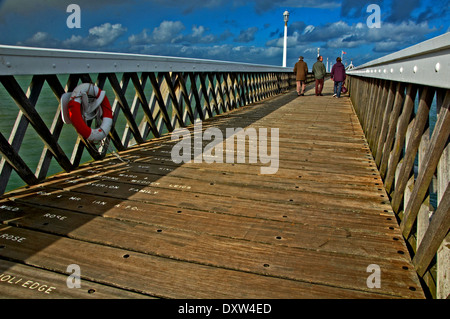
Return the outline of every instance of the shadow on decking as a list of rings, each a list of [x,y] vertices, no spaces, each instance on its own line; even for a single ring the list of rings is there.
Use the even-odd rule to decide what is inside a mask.
[[[129,219],[129,212],[137,211],[147,214],[157,214],[158,205],[168,206],[175,213],[181,213],[181,209],[171,205],[170,198],[159,199],[158,189],[152,186],[157,185],[159,180],[180,166],[172,162],[167,154],[174,144],[168,135],[132,148],[120,154],[122,161],[111,155],[103,160],[90,163],[82,166],[74,172],[59,174],[36,186],[22,188],[3,195],[0,201],[0,218],[3,225],[0,225],[0,258],[9,261],[0,265],[0,273],[6,273],[11,262],[22,264],[66,274],[66,267],[78,258],[70,258],[84,253],[76,250],[82,248],[84,242],[91,242],[116,248],[153,254],[135,242],[139,241],[135,234],[128,234],[133,243],[112,241],[108,238],[108,234],[112,237],[123,231],[115,221],[123,220],[138,224],[145,223],[145,217],[137,215],[136,219]],[[203,130],[212,126],[220,129],[225,137],[225,128],[248,126],[297,98],[296,93],[291,93],[276,96],[223,114],[203,122]],[[78,229],[87,225],[93,225],[85,228],[95,233],[97,227],[111,227],[107,229],[98,229],[98,233],[106,235],[101,243],[89,238],[89,234],[76,234]],[[61,254],[58,256],[46,255],[45,250],[60,241],[68,248],[64,251],[56,245]],[[154,232],[162,232],[157,226],[147,224],[148,229],[155,228]],[[109,221],[103,224],[97,222],[99,217],[104,217]],[[89,256],[93,262],[102,256]],[[81,241],[71,243],[67,238]],[[203,140],[203,147],[211,142]],[[129,254],[122,254],[123,259],[128,258]],[[166,151],[164,158],[157,156]],[[95,282],[97,278],[88,278]],[[52,258],[57,260],[53,265]]]

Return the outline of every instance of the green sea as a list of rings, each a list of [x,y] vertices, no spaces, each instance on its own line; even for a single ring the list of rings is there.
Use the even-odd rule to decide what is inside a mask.
[[[35,172],[45,145],[29,123],[25,136],[18,153],[34,173]],[[0,131],[7,140],[9,139],[20,110],[1,83],[0,85]],[[35,108],[50,131],[59,106],[59,102],[49,85],[45,82],[36,104]],[[77,140],[77,134],[73,126],[69,124],[64,124],[58,142],[60,146],[68,158],[71,159],[74,146]],[[118,134],[122,136],[127,125],[127,122],[118,104],[115,111],[120,113],[114,127]],[[5,192],[10,191],[25,185],[17,173],[13,170]],[[31,76],[14,76],[25,94],[26,94],[32,78]],[[136,94],[133,84],[130,79],[125,95],[128,104],[131,108]],[[107,80],[103,88],[112,106],[114,102],[115,96],[114,92],[108,80]],[[47,177],[61,172],[62,169],[54,158],[52,161]],[[144,113],[140,107],[135,115],[136,123],[139,125],[144,117]],[[58,75],[58,79],[64,88],[69,76],[67,75]],[[81,163],[89,162],[92,159],[88,152],[84,151]],[[149,87],[151,92],[145,92],[147,99],[152,95],[151,85],[148,80],[146,91]],[[114,144],[110,142],[109,151],[115,151]],[[91,78],[95,82],[97,78],[97,74],[90,74]],[[118,81],[122,78],[122,74],[117,74]]]

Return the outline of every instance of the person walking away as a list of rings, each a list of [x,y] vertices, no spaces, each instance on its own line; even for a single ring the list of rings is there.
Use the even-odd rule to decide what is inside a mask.
[[[304,92],[306,87],[306,79],[308,71],[307,63],[303,61],[303,56],[299,56],[299,61],[295,64],[293,72],[296,74],[297,92],[298,96],[304,96]]]
[[[322,61],[323,61],[323,57],[319,56],[313,66],[312,71],[314,75],[315,79],[315,92],[316,96],[323,96],[322,93],[324,83],[324,79],[326,75],[326,70],[325,66]]]
[[[342,64],[341,59],[339,56],[336,60],[336,64],[333,65],[332,69],[330,74],[332,79],[334,82],[334,93],[333,97],[335,97],[340,98],[340,97],[342,86],[346,78],[346,74],[344,65]]]

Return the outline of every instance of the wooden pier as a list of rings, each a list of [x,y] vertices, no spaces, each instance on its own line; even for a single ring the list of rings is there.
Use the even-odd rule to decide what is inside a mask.
[[[28,187],[3,196],[0,207],[0,294],[2,298],[256,298],[286,299],[315,298],[425,298],[423,291],[364,134],[348,97],[332,98],[332,82],[327,80],[323,96],[315,96],[312,85],[303,98],[294,91],[237,109],[202,122],[204,128],[256,128],[279,129],[279,166],[276,174],[261,174],[262,163],[244,163],[191,163],[175,164],[170,157],[175,142],[167,135],[120,153],[120,158],[113,156],[82,166],[75,171],[56,176],[41,185]],[[74,268],[81,276],[81,288],[69,288],[67,282],[77,284]]]

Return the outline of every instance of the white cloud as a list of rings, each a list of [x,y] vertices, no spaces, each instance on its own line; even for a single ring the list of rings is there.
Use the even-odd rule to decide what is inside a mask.
[[[275,47],[267,47],[266,49],[265,47],[263,52],[265,57],[269,58],[273,58],[281,56],[282,52],[283,52],[281,48]]]
[[[192,37],[199,38],[197,37],[202,37],[204,34],[206,30],[205,27],[201,26],[198,27],[194,25],[192,28]]]
[[[134,35],[129,36],[128,40],[131,45],[165,43],[174,43],[180,39],[180,32],[186,29],[182,22],[178,21],[163,21],[158,27],[154,28],[152,32],[147,29],[143,29],[141,33]]]
[[[427,22],[418,24],[408,21],[410,22],[403,22],[400,24],[392,24],[390,23],[382,24],[382,28],[375,30],[371,29],[368,33],[368,41],[375,42],[374,51],[377,52],[391,52],[396,51],[425,40],[427,35],[433,32],[437,31],[436,27],[430,27]]]
[[[290,48],[297,47],[297,46],[302,44],[301,40],[300,39],[301,35],[296,31],[291,34],[293,35],[287,36],[287,46]],[[266,44],[267,47],[274,47],[283,48],[284,46],[284,39],[285,38],[281,37],[280,38],[267,41]]]
[[[99,26],[94,27],[89,30],[89,36],[85,39],[85,43],[89,46],[96,47],[104,47],[108,45],[113,43],[116,39],[125,33],[128,30],[120,24],[115,24],[113,25],[109,23],[106,23]]]
[[[315,28],[313,25],[308,25],[304,30],[302,34],[305,34],[313,32]]]
[[[83,43],[84,38],[81,36],[72,35],[71,38],[64,40],[62,43],[64,47],[69,47],[73,48],[82,45]]]
[[[51,38],[49,34],[44,32],[37,32],[37,33],[33,35],[33,37],[29,39],[29,42],[34,43],[38,43],[47,41]]]
[[[190,34],[183,34],[185,27],[181,21],[163,21],[158,27],[154,28],[151,32],[147,29],[142,30],[141,33],[129,36],[128,41],[131,46],[155,44],[172,44],[181,43],[198,44],[202,43],[207,44],[217,43],[228,38],[233,35],[227,30],[222,33],[223,34],[216,35],[206,32],[210,31],[206,27],[202,26],[193,25]]]
[[[43,46],[54,47],[58,45],[58,40],[54,39],[51,35],[45,32],[37,32],[30,38],[24,41],[23,43],[21,42],[17,43],[20,45],[23,45],[41,47]]]
[[[434,27],[430,27],[426,21],[419,24],[409,21],[408,22],[396,23],[382,23],[380,28],[369,28],[366,26],[358,26],[353,27],[341,36],[327,42],[327,46],[332,47],[352,48],[367,44],[374,44],[374,52],[389,52],[396,51],[407,46],[417,43],[425,39],[427,35],[438,30]]]
[[[120,24],[114,24],[106,23],[89,29],[88,35],[84,37],[80,35],[73,35],[69,38],[61,41],[53,38],[46,32],[37,32],[30,38],[24,41],[25,45],[44,47],[71,48],[76,49],[102,49],[110,46],[122,35],[128,30]]]
[[[193,27],[192,25],[192,33],[186,36],[183,36],[181,40],[192,44],[199,43],[215,43],[225,39],[230,36],[229,34],[225,33],[216,36],[216,35],[210,33],[206,33],[209,31],[207,27],[202,26],[198,26],[194,25]]]
[[[326,47],[331,48],[354,48],[358,47],[367,43],[368,42],[363,40],[353,41],[349,41],[345,38],[337,38],[339,39],[334,39],[326,42]]]
[[[185,27],[182,22],[178,21],[163,21],[160,25],[159,27],[155,28],[153,32],[152,31],[152,36],[153,42],[160,43],[174,43],[178,37],[179,33],[185,29]]]
[[[299,24],[295,31],[288,37],[288,47],[294,47],[306,43],[322,43],[329,48],[354,48],[366,45],[374,45],[374,52],[398,50],[406,45],[417,43],[426,37],[426,35],[438,30],[434,27],[429,26],[427,22],[423,22],[418,24],[410,21],[399,23],[382,23],[380,28],[369,28],[366,24],[362,23],[350,24],[344,21],[339,21],[323,25],[315,26],[311,25],[307,26]],[[283,38],[281,38],[271,40],[266,43],[267,46],[283,47]]]
[[[28,39],[19,43],[33,46],[109,50],[113,49],[121,38],[126,40],[121,43],[123,52],[204,58],[280,65],[283,48],[283,30],[270,33],[264,46],[252,46],[261,34],[269,34],[267,26],[259,25],[242,27],[241,22],[227,25],[233,30],[244,29],[233,34],[229,31],[209,29],[215,23],[207,22],[203,25],[183,25],[183,15],[173,21],[165,20],[154,28],[140,29],[133,34],[127,33],[126,25],[107,23],[88,29],[84,27],[88,18],[84,19],[86,13],[107,3],[116,4],[116,9],[124,7],[126,2],[119,0],[97,0],[78,0],[77,4],[81,5],[83,14],[83,29],[71,30],[65,38],[55,39],[53,29],[38,28],[35,32],[26,35]],[[406,21],[390,22],[382,20],[381,29],[369,29],[364,19],[356,19],[337,21],[343,17],[338,17],[325,24],[309,25],[303,21],[305,17],[300,17],[298,21],[291,21],[288,30],[288,58],[301,54],[312,59],[319,46],[321,54],[329,53],[333,55],[341,50],[361,48],[359,53],[361,57],[370,50],[369,56],[392,52],[424,40],[432,33],[438,31],[431,22],[416,22]],[[334,0],[325,0],[321,2],[310,0],[247,0],[185,0],[181,2],[177,0],[134,0],[137,5],[147,2],[157,3],[161,6],[177,6],[178,13],[182,10],[205,10],[222,6],[241,6],[252,7],[259,12],[267,11],[271,8],[298,7],[337,8],[340,4]],[[7,9],[19,16],[27,18],[34,12],[42,13],[47,8],[61,10],[64,24],[66,15],[65,8],[70,1],[52,0],[41,0],[39,6],[36,1],[26,2],[22,0],[0,0],[0,16]],[[347,0],[346,3],[366,3],[366,0]],[[227,21],[231,18],[220,13],[219,18]],[[387,11],[383,17],[388,17],[391,11]],[[20,8],[29,4],[28,8]],[[442,26],[442,32],[446,28]],[[360,21],[354,23],[349,21]]]

